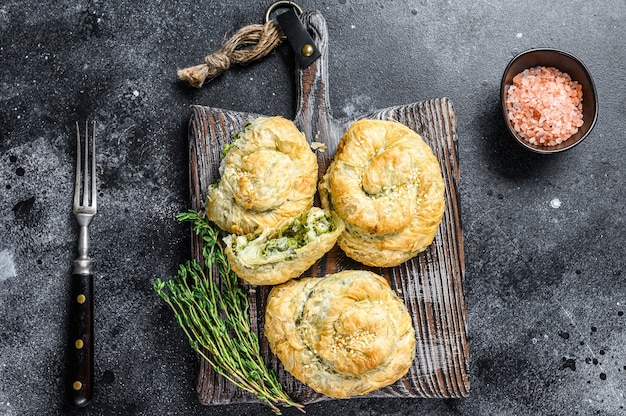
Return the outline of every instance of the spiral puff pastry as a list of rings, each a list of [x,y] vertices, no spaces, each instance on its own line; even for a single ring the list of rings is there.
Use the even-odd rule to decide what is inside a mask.
[[[368,266],[387,267],[395,266],[415,256],[431,244],[442,218],[444,209],[444,184],[438,161],[432,151],[416,132],[397,122],[365,119],[353,123],[343,135],[333,159],[319,186],[322,207],[336,211],[346,224],[346,229],[337,242],[348,256]]]
[[[222,229],[229,232],[241,235],[255,232],[258,228],[274,228],[297,216],[311,207],[316,189],[318,170],[317,158],[311,149],[305,137],[292,122],[280,116],[275,117],[260,117],[247,124],[234,138],[233,142],[223,150],[225,154],[219,167],[220,179],[218,183],[211,186],[207,193],[206,216]]]
[[[318,278],[306,278],[291,281],[273,288],[269,294],[265,316],[265,333],[272,351],[294,377],[318,392],[334,398],[346,398],[365,394],[393,383],[405,375],[410,367],[415,355],[415,334],[410,316],[404,304],[394,293],[384,278],[371,272],[362,270],[348,270]]]
[[[313,206],[310,210],[293,219],[285,227],[264,229],[260,234],[246,236],[228,235],[224,240],[226,244],[225,252],[232,268],[238,276],[251,285],[274,285],[283,283],[290,279],[298,277],[303,273],[334,246],[338,237],[344,230],[344,222],[333,213]]]

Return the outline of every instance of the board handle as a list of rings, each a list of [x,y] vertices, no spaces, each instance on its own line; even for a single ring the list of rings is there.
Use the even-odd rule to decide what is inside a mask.
[[[318,152],[319,172],[321,178],[330,161],[345,127],[342,122],[335,120],[332,116],[332,111],[330,103],[328,86],[329,48],[329,35],[326,21],[320,11],[305,11],[300,17],[302,22],[314,41],[320,53],[320,57],[304,69],[297,66],[296,77],[297,98],[294,122],[309,140],[324,143],[328,148],[323,152]]]

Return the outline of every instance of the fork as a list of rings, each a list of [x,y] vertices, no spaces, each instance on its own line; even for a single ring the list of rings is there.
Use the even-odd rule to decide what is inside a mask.
[[[93,333],[93,271],[92,260],[89,256],[89,238],[88,227],[97,211],[96,196],[95,127],[93,122],[91,145],[89,143],[89,123],[85,122],[84,143],[84,154],[81,154],[81,137],[79,123],[76,122],[77,139],[76,148],[76,176],[74,186],[73,211],[79,226],[77,256],[74,261],[71,284],[69,365],[68,370],[69,375],[68,398],[73,406],[84,407],[91,401],[93,393],[93,364],[94,360],[93,347],[94,340]],[[88,155],[91,147],[91,161]]]

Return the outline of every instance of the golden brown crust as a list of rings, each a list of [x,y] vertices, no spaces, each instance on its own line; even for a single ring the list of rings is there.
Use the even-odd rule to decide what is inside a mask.
[[[254,238],[244,236],[230,235],[225,238],[225,252],[232,268],[238,276],[251,285],[275,285],[300,276],[319,259],[334,247],[339,236],[345,228],[342,220],[334,213],[314,207],[282,228],[266,229]],[[302,241],[303,245],[294,247],[296,240]]]
[[[366,394],[395,382],[407,373],[415,356],[415,334],[410,316],[404,304],[393,292],[384,278],[368,271],[358,270],[348,270],[321,278],[308,278],[293,280],[272,289],[268,297],[265,319],[265,333],[272,351],[280,360],[287,371],[317,392],[336,398],[345,398]]]
[[[220,166],[220,181],[208,189],[206,216],[224,230],[240,235],[254,232],[260,228],[271,228],[276,227],[297,216],[311,207],[316,189],[318,170],[317,159],[305,137],[292,122],[282,117],[260,117],[250,122],[232,143]]]
[[[333,160],[319,185],[322,207],[336,211],[346,223],[346,231],[339,237],[339,244],[349,257],[369,266],[386,267],[395,266],[415,256],[431,244],[443,215],[444,207],[444,184],[438,161],[432,151],[417,133],[398,122],[377,120],[359,120],[351,125],[342,137]]]

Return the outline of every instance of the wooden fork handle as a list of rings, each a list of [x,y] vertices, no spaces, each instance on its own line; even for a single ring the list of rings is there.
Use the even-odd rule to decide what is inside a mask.
[[[91,401],[93,393],[93,365],[94,361],[93,340],[93,274],[72,274],[71,287],[70,324],[69,331],[68,375],[67,379],[68,387],[68,399],[71,404],[78,407],[84,407]]]

